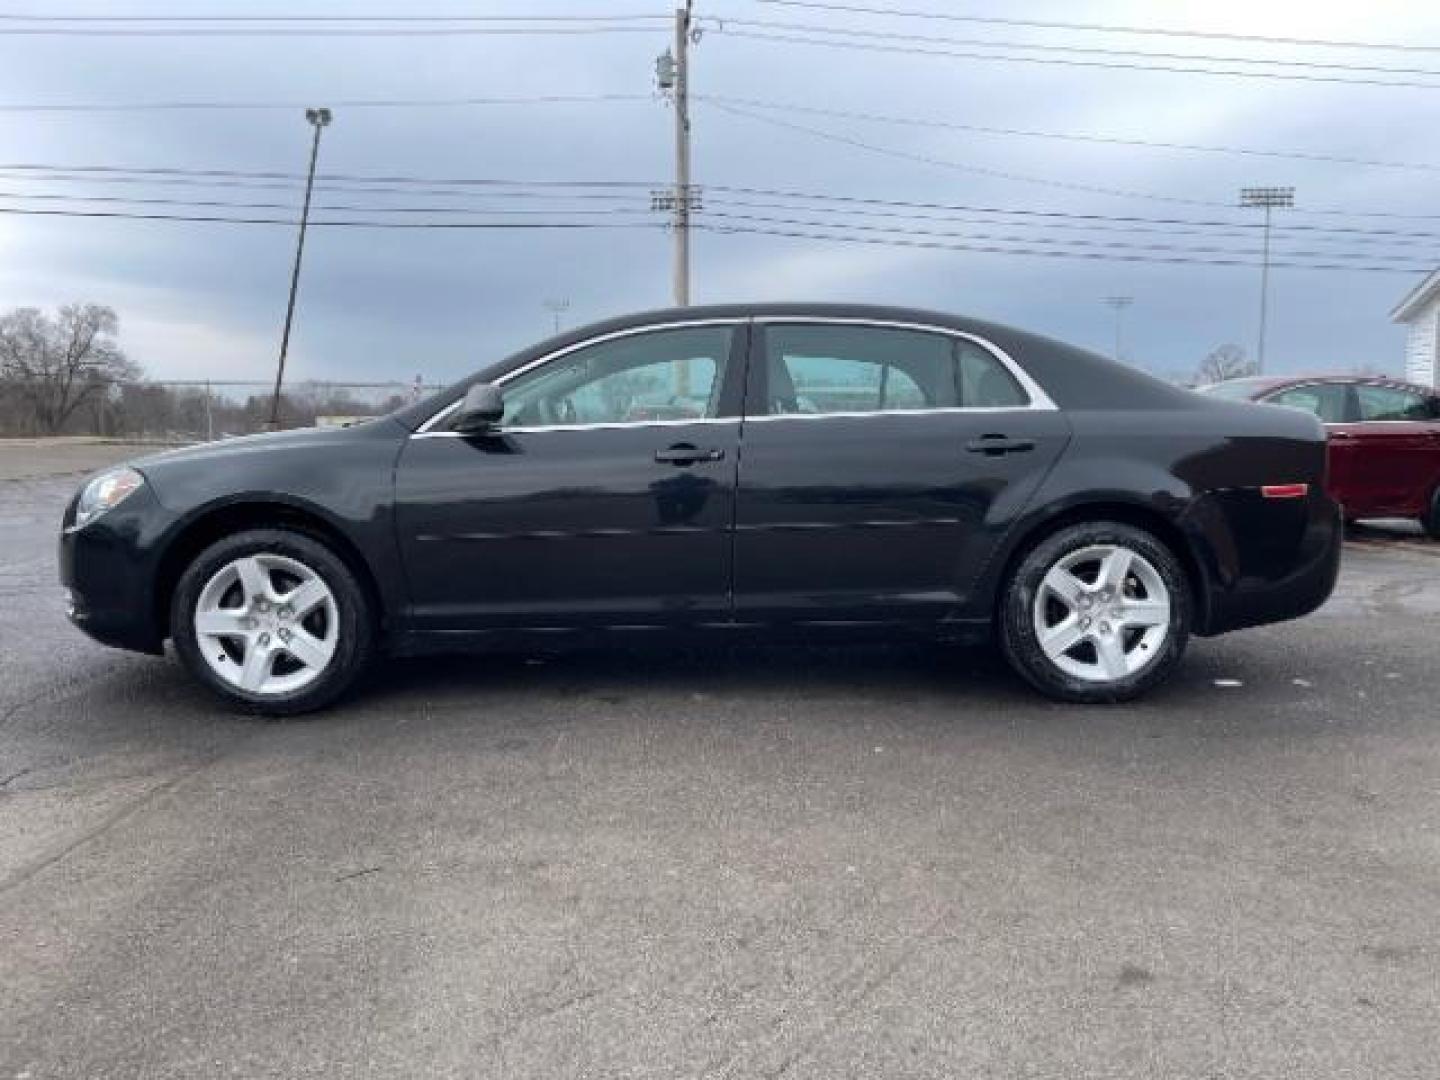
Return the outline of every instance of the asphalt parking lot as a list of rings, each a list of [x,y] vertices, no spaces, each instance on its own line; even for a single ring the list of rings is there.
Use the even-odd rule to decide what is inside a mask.
[[[101,445],[49,457],[44,446],[0,450],[0,1078],[273,1076],[638,1077],[1434,1077],[1440,1025],[1440,556],[1415,535],[1368,529],[1349,545],[1338,595],[1311,619],[1194,643],[1179,677],[1141,705],[1093,710],[1052,705],[1031,694],[987,652],[881,648],[409,661],[385,666],[358,700],[312,720],[277,725],[221,711],[169,661],[106,651],[67,626],[54,570],[54,527],[79,472],[130,451]]]

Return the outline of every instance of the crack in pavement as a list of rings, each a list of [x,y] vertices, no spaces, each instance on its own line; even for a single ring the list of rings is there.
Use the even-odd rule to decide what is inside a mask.
[[[105,818],[96,826],[57,850],[22,867],[0,882],[0,895],[6,894],[29,881],[44,871],[60,863],[72,854],[126,821],[161,796],[175,789],[189,779],[210,768],[259,736],[255,734],[249,739],[241,739],[235,744],[210,755],[166,780],[162,781]]]

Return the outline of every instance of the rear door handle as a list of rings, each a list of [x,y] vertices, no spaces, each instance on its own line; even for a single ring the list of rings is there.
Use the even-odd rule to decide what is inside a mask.
[[[657,463],[678,465],[690,465],[700,463],[720,461],[725,457],[725,450],[718,448],[700,448],[692,444],[682,443],[655,452],[654,458]]]
[[[966,450],[973,453],[981,453],[991,456],[998,456],[1010,453],[1020,453],[1032,451],[1035,447],[1034,440],[1021,438],[1011,438],[1001,435],[986,435],[966,442]]]

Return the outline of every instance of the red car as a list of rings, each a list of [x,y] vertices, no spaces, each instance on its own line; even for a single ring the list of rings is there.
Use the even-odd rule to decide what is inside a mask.
[[[1201,392],[1224,397],[1299,408],[1318,416],[1329,434],[1329,491],[1343,508],[1346,519],[1401,517],[1419,519],[1431,539],[1440,539],[1440,393],[1423,387],[1383,377],[1345,376],[1314,376],[1306,377],[1253,377],[1236,379],[1201,388]]]

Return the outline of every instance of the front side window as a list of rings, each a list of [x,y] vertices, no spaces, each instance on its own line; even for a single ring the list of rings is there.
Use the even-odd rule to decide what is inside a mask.
[[[731,326],[704,326],[642,332],[582,347],[517,377],[503,385],[505,411],[501,426],[516,429],[561,425],[591,425],[699,419],[718,416],[718,401],[729,356],[732,333]]]
[[[771,415],[893,412],[962,407],[1025,407],[1029,402],[1016,380],[993,355],[970,342],[935,333],[896,328],[840,325],[774,324],[765,329],[767,396],[764,412]]]
[[[1324,423],[1343,423],[1347,421],[1347,388],[1344,384],[1318,384],[1296,387],[1279,392],[1264,399],[1265,403],[1302,409],[1316,416]]]
[[[1422,395],[1398,387],[1360,384],[1356,386],[1356,391],[1361,421],[1427,421],[1435,418],[1430,402]]]

